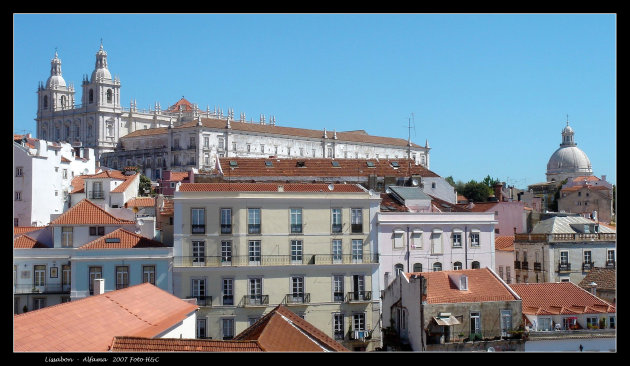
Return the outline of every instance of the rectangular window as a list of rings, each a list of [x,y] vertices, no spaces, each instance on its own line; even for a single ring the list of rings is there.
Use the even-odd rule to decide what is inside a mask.
[[[365,331],[366,329],[366,322],[365,313],[357,313],[353,314],[353,330],[358,331]]]
[[[232,278],[224,278],[222,281],[222,293],[223,305],[234,305],[234,298],[233,289],[234,283]]]
[[[300,264],[302,263],[303,255],[303,241],[299,240],[291,240],[291,262],[294,264]]]
[[[258,208],[249,208],[248,211],[248,234],[260,234],[261,232],[261,220],[260,209]]]
[[[235,153],[237,150],[237,146],[236,142],[233,142],[232,145],[232,149]]]
[[[46,270],[46,266],[44,265],[35,265],[34,268],[34,287],[38,288],[40,291],[45,286]]]
[[[222,320],[222,339],[225,340],[229,340],[233,339],[234,335],[234,319],[232,318],[225,318],[223,319]]]
[[[611,329],[615,329],[616,324],[615,319],[615,317],[614,316],[610,316],[609,319],[609,328]]]
[[[225,148],[225,142],[224,138],[219,137],[218,140],[218,150],[223,151]]]
[[[305,290],[304,287],[304,277],[298,276],[292,276],[291,279],[291,291],[292,301],[295,303],[304,303]]]
[[[23,175],[23,167],[16,167],[15,174],[16,177],[22,177]]]
[[[363,257],[363,241],[360,239],[353,239],[352,242],[352,259],[353,263],[362,263]]]
[[[196,338],[201,339],[207,338],[207,319],[199,319],[198,317],[197,321]]]
[[[420,249],[423,247],[422,240],[422,232],[418,230],[414,230],[411,234],[411,248]]]
[[[290,221],[291,233],[302,233],[302,209],[300,208],[291,208],[290,211]]]
[[[337,264],[342,263],[342,240],[340,239],[336,239],[332,240],[332,260],[334,264]]]
[[[367,295],[365,289],[365,276],[363,275],[353,275],[353,299],[356,300],[362,300],[367,299]]]
[[[261,242],[258,240],[250,240],[249,243],[248,251],[249,257],[249,264],[252,265],[260,265],[261,263]]]
[[[462,246],[462,236],[461,232],[454,232],[452,235],[452,241],[453,239],[452,246],[455,248],[461,248]]]
[[[205,304],[206,291],[206,280],[204,279],[192,279],[192,282],[191,297],[199,299],[198,300],[198,302],[201,306],[201,304]]]
[[[337,313],[333,314],[333,325],[334,339],[337,340],[343,340],[344,338],[344,333],[345,329],[344,324],[344,318],[343,314],[342,314]]]
[[[129,286],[129,267],[127,266],[116,266],[116,290],[126,288]]]
[[[231,208],[222,208],[220,212],[221,220],[221,234],[231,234],[232,232],[232,212]]]
[[[354,233],[362,233],[363,231],[362,209],[358,208],[355,208],[351,209],[351,232]]]
[[[569,264],[568,251],[561,251],[560,254],[560,263],[563,265]]]
[[[500,311],[501,319],[501,336],[505,337],[509,335],[509,333],[512,329],[512,319],[511,310],[502,310]]]
[[[506,266],[506,277],[505,279],[507,284],[510,284],[512,282],[511,277],[511,268],[510,266]]]
[[[232,241],[221,241],[221,263],[224,265],[230,265],[232,260]]]
[[[62,239],[61,246],[67,248],[74,246],[73,245],[73,227],[62,227]]]
[[[404,235],[404,232],[402,231],[394,231],[393,234],[393,245],[394,249],[400,249],[404,247],[403,239]]]
[[[338,302],[343,302],[344,300],[344,276],[342,275],[334,275],[333,278],[333,301]]]
[[[150,283],[154,285],[155,285],[155,266],[153,265],[142,266],[143,276],[143,283]]]
[[[37,310],[46,307],[46,298],[33,298],[33,310]]]
[[[498,268],[499,272],[499,277],[504,280],[505,280],[504,273],[504,268],[503,266],[499,266]]]
[[[205,208],[193,208],[191,211],[191,234],[205,234]]]
[[[540,331],[549,331],[553,330],[552,327],[552,320],[551,318],[547,318],[539,317],[538,320],[537,330]]]
[[[431,253],[434,254],[442,254],[442,232],[433,232],[431,235],[432,250]]]
[[[587,263],[591,263],[592,256],[591,255],[591,251],[584,251],[584,262]]]
[[[69,265],[62,265],[62,292],[66,292],[70,291],[71,287],[71,266]]]
[[[480,244],[480,236],[479,232],[471,232],[470,237],[470,242],[472,247],[478,247]]]
[[[332,224],[332,230],[331,228],[332,233],[341,233],[342,231],[342,217],[341,208],[332,208],[331,210]]]
[[[248,282],[249,290],[249,303],[253,305],[258,305],[262,304],[262,278],[250,278]]]
[[[474,335],[481,335],[481,327],[480,316],[480,312],[471,312],[470,315],[470,331],[471,335],[470,338],[472,339]]]
[[[21,201],[21,192],[17,191],[15,193],[15,201]]]
[[[209,148],[209,137],[204,137],[203,139],[204,143],[204,147],[207,148]]]
[[[265,152],[265,145],[263,144],[260,145],[260,150],[263,155]]]
[[[205,242],[203,241],[193,241],[192,244],[192,259],[193,265],[204,265],[205,263]]]
[[[89,289],[90,295],[93,295],[94,291],[94,280],[102,278],[102,267],[89,267]]]

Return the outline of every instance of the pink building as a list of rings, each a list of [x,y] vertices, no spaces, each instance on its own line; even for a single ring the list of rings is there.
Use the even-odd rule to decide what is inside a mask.
[[[166,196],[173,196],[176,188],[177,183],[194,183],[194,173],[192,170],[187,172],[178,172],[169,170],[165,170],[162,174],[162,178],[158,180],[157,193],[162,194]]]

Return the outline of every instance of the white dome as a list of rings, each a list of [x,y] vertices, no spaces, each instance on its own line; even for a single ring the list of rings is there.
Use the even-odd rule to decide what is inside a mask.
[[[547,174],[583,173],[592,174],[592,170],[590,160],[584,152],[575,146],[564,146],[566,147],[561,147],[554,152],[547,165]]]
[[[48,79],[46,84],[46,88],[57,87],[66,87],[66,83],[64,79],[61,75],[51,75]]]
[[[105,79],[112,80],[111,75],[108,69],[104,68],[99,68],[94,70],[92,74],[91,79],[92,82],[96,80],[97,79]]]

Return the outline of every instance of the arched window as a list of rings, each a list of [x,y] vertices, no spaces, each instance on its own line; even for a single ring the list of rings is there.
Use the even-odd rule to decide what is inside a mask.
[[[441,271],[442,269],[442,264],[439,262],[435,262],[433,265],[433,269],[434,273],[436,271]]]
[[[422,264],[420,263],[414,263],[413,268],[413,272],[422,272]]]
[[[395,271],[395,275],[397,276],[401,273],[402,273],[404,269],[404,265],[400,263],[399,263],[394,266]]]
[[[480,267],[480,263],[477,261],[473,261],[471,265],[472,269],[479,269]]]
[[[109,89],[107,91],[107,101],[108,103],[112,103],[112,91],[113,90]]]
[[[62,95],[60,99],[61,103],[61,106],[64,107],[65,107],[66,103],[66,97]]]
[[[93,103],[94,99],[94,94],[92,89],[90,89],[88,95],[88,101],[89,103]]]
[[[462,263],[458,261],[453,264],[453,270],[461,270],[462,268]]]
[[[46,109],[48,108],[48,96],[44,96],[43,101],[43,108]]]

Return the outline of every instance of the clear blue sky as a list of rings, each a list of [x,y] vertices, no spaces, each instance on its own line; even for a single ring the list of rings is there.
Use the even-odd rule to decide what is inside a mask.
[[[121,79],[121,101],[126,108],[135,99],[139,108],[150,108],[158,101],[164,109],[183,97],[203,108],[233,109],[236,117],[243,111],[248,119],[274,115],[277,125],[341,131],[363,129],[372,135],[407,138],[409,118],[413,115],[412,141],[423,146],[427,139],[431,149],[431,171],[460,181],[481,180],[488,175],[522,188],[545,180],[546,163],[559,145],[568,114],[578,146],[590,157],[594,174],[616,184],[616,14],[145,14],[14,14],[14,133],[35,132],[37,86],[50,76],[50,62],[57,48],[65,81],[74,84],[80,103],[82,75],[91,75],[101,40],[108,55],[109,71]]]

